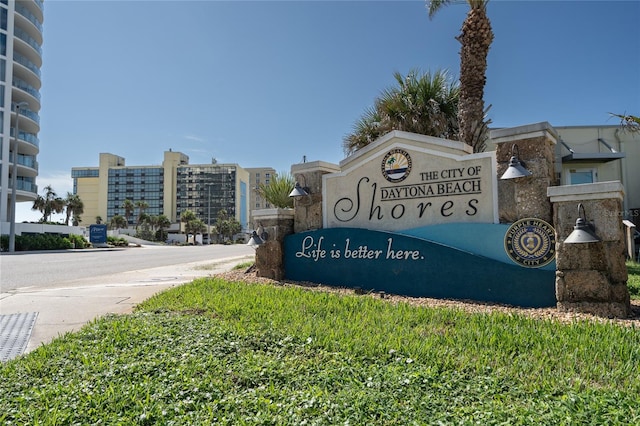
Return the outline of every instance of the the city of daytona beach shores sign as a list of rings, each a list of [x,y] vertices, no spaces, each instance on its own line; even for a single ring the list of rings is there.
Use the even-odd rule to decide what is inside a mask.
[[[537,233],[535,228],[543,222],[533,218],[515,227],[498,223],[497,166],[495,152],[473,153],[470,147],[462,143],[394,130],[341,162],[340,171],[323,175],[323,228],[289,235],[284,240],[284,260],[285,278],[297,281],[306,281],[411,296],[478,300],[533,307],[555,306],[555,279],[554,252],[544,250],[555,247],[550,224]]]
[[[323,178],[323,228],[346,227],[394,231],[435,224],[463,222],[498,223],[496,167],[495,152],[473,154],[471,148],[464,143],[397,131],[386,135],[368,147],[361,150],[341,163],[342,173],[327,174]]]

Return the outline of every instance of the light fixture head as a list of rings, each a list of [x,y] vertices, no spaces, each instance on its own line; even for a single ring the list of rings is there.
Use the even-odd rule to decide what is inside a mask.
[[[585,243],[592,243],[601,241],[595,233],[595,227],[587,221],[583,204],[579,202],[578,207],[578,217],[574,229],[564,242],[568,244]]]
[[[500,179],[503,180],[525,177],[532,175],[530,171],[525,168],[519,159],[519,153],[517,145],[514,144],[512,147],[512,155],[510,159],[508,168],[505,172]]]
[[[249,246],[253,247],[254,249],[263,244],[264,244],[266,238],[264,239],[254,230],[247,244]],[[266,236],[266,232],[262,234]]]
[[[296,197],[305,196],[309,195],[309,191],[308,188],[303,188],[297,181],[294,187],[294,188],[289,195],[289,197]]]

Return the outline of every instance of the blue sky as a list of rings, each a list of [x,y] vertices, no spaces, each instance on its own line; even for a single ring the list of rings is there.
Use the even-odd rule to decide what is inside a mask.
[[[456,79],[459,73],[459,43],[455,40],[469,7],[463,2],[447,6],[430,20],[423,1],[88,1],[46,0],[45,7],[42,99],[38,188],[51,185],[61,197],[72,190],[71,167],[98,165],[99,152],[108,152],[125,157],[127,166],[161,164],[166,149],[187,153],[192,164],[209,163],[212,158],[246,167],[269,166],[284,172],[304,158],[337,163],[343,159],[342,139],[383,89],[393,85],[393,72],[405,74],[414,67],[425,71],[447,68]],[[493,0],[487,5],[495,36],[489,55],[485,99],[495,128],[547,121],[554,125],[618,124],[607,112],[640,114],[640,1],[501,1]],[[17,221],[40,219],[40,212],[31,212],[31,203],[22,203],[17,210]]]

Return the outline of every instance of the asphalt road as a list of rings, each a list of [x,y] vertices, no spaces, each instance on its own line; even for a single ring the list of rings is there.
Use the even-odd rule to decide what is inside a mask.
[[[0,356],[3,360],[32,350],[65,333],[78,330],[89,321],[108,313],[122,314],[131,312],[136,305],[159,292],[192,280],[228,270],[237,264],[254,259],[255,251],[246,245],[211,245],[207,246],[148,246],[111,250],[74,250],[58,252],[3,253],[0,257],[0,318],[3,322],[0,337]]]
[[[109,250],[72,250],[61,252],[34,252],[9,254],[4,252],[0,257],[0,292],[4,293],[19,289],[29,288],[44,289],[64,286],[85,285],[89,283],[99,284],[104,281],[111,281],[113,275],[136,272],[141,273],[146,270],[156,268],[210,261],[212,263],[219,262],[223,259],[241,256],[254,256],[254,250],[245,245],[214,245],[204,246],[148,246]]]

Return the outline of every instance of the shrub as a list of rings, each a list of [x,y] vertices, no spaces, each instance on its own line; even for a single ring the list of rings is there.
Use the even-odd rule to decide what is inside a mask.
[[[79,249],[83,249],[89,247],[90,243],[82,236],[80,235],[72,234],[70,235],[69,235],[68,239],[72,244],[74,248]]]
[[[70,239],[58,235],[48,234],[27,234],[23,235],[16,235],[15,240],[15,251],[22,251],[53,250],[58,250],[69,249],[73,247]],[[2,251],[7,251],[9,244],[9,237],[4,234],[0,240]]]
[[[278,208],[293,208],[293,199],[289,195],[295,184],[295,179],[290,173],[282,172],[272,177],[268,185],[262,184],[259,185],[258,192],[262,198],[272,205]]]
[[[128,241],[125,239],[121,237],[115,238],[117,237],[109,236],[107,238],[107,244],[115,246],[128,246]]]

